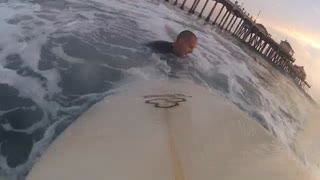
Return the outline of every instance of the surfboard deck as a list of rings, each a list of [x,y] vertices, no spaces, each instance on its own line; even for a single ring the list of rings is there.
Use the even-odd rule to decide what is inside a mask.
[[[118,95],[106,98],[92,107],[86,112],[53,142],[46,152],[35,165],[27,177],[28,180],[102,180],[106,179],[115,180],[210,180],[214,179],[233,180],[298,180],[310,178],[307,171],[293,158],[285,147],[267,132],[258,124],[235,106],[217,95],[208,91],[204,88],[188,82],[174,81],[161,81],[151,82],[147,81],[133,86],[126,91]]]

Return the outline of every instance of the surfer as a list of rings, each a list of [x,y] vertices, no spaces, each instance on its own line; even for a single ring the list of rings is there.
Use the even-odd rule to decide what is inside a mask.
[[[156,53],[165,54],[173,54],[178,57],[180,58],[184,58],[189,54],[193,52],[194,48],[196,48],[198,41],[196,35],[192,32],[188,30],[185,30],[180,33],[179,34],[176,39],[175,42],[163,41],[155,41],[148,43],[148,46],[152,48]]]

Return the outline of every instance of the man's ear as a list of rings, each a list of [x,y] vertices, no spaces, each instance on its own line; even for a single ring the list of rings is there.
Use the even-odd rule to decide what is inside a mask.
[[[181,44],[182,39],[180,38],[181,39],[176,39],[175,43],[177,44]]]

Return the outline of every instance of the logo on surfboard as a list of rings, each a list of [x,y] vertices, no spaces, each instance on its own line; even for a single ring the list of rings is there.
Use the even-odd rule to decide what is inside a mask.
[[[150,95],[144,96],[145,99],[149,99],[145,101],[145,103],[154,105],[154,107],[159,108],[172,108],[180,105],[180,103],[187,101],[187,98],[191,98],[193,96],[189,96],[182,94],[165,94],[161,95]]]

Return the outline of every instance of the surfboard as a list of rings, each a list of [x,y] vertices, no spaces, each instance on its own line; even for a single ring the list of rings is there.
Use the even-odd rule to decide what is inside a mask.
[[[309,173],[293,155],[289,153],[288,149],[256,122],[234,105],[218,95],[190,82],[162,80],[164,81],[149,81],[138,83],[132,86],[127,86],[125,91],[116,95],[107,97],[92,107],[79,118],[56,139],[36,164],[28,175],[27,180],[137,180],[210,180],[214,179],[233,180],[302,180],[310,179]]]

